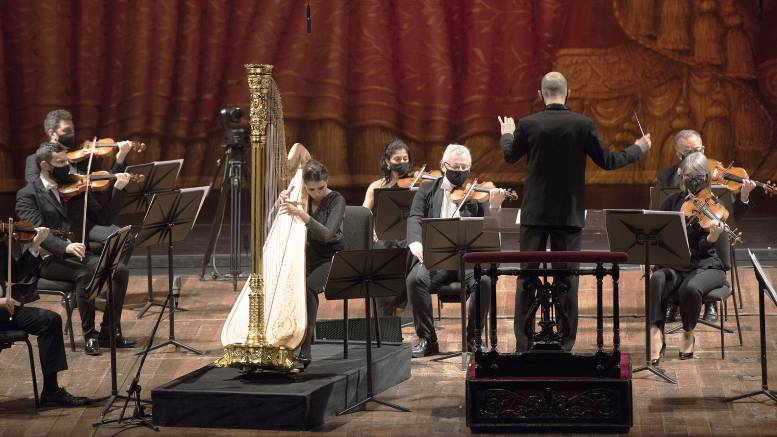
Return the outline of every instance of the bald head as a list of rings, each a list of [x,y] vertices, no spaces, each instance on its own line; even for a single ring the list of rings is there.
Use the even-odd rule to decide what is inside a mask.
[[[541,91],[542,97],[546,100],[552,100],[565,99],[567,96],[567,80],[560,72],[548,72],[543,78],[541,82]]]

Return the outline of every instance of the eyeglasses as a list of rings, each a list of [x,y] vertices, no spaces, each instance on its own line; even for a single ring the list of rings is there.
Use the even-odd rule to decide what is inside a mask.
[[[472,165],[465,164],[461,164],[453,166],[447,163],[448,162],[443,162],[443,165],[444,169],[454,171],[466,171],[470,170],[471,166]]]

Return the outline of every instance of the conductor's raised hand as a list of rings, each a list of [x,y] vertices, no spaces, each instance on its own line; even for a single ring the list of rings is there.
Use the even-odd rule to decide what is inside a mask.
[[[647,133],[642,137],[636,140],[635,143],[641,150],[644,155],[649,149],[650,149],[652,145],[650,133]]]
[[[498,120],[500,124],[501,135],[508,134],[514,134],[516,128],[514,119],[512,117],[504,116],[498,116]]]

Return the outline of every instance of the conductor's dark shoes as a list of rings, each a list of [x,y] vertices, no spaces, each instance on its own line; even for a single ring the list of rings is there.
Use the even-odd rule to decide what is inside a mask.
[[[415,358],[428,356],[439,353],[439,345],[437,341],[432,341],[422,337],[414,347],[412,351],[412,357]]]

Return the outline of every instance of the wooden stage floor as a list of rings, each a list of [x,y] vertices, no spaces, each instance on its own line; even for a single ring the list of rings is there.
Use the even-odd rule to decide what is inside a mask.
[[[718,332],[706,327],[698,327],[696,359],[681,362],[677,357],[678,335],[668,336],[667,356],[661,366],[680,380],[678,385],[667,384],[646,373],[636,374],[634,380],[634,425],[631,436],[679,435],[710,436],[777,435],[777,404],[760,397],[731,404],[720,403],[720,398],[760,388],[758,342],[757,296],[752,268],[741,270],[744,290],[744,308],[742,314],[744,345],[740,348],[736,334],[726,334],[727,349],[726,360],[720,360]],[[385,410],[355,413],[334,419],[317,432],[335,435],[456,435],[469,433],[464,417],[464,376],[457,358],[437,364],[424,357],[413,362],[411,379],[380,395],[381,399],[398,403],[411,409],[411,414]],[[181,341],[207,352],[205,356],[197,356],[167,347],[150,355],[142,374],[143,398],[150,399],[150,389],[203,366],[221,355],[219,336],[223,322],[236,296],[228,282],[200,281],[194,276],[184,277],[180,305],[189,311],[176,313],[176,336]],[[25,346],[17,345],[0,355],[0,436],[80,436],[94,434],[92,423],[99,419],[102,402],[87,408],[32,410],[31,385]],[[69,370],[60,374],[60,384],[75,394],[99,398],[110,392],[109,353],[94,358],[68,349]],[[644,341],[643,290],[639,270],[629,270],[622,274],[622,336],[625,350],[633,354],[633,362],[637,365],[643,361]],[[581,320],[576,350],[591,351],[595,342],[595,304],[592,279],[581,279],[580,301]],[[499,324],[499,350],[512,350],[514,346],[511,321],[514,279],[506,278],[500,282],[498,296]],[[460,339],[458,307],[448,303],[438,324],[442,350],[455,350]],[[162,428],[159,435],[215,436],[300,435],[295,433],[208,429]],[[144,339],[149,334],[157,313],[156,308],[143,318],[136,321],[134,310],[124,309],[124,333],[131,339]],[[771,362],[770,379],[777,388],[777,311],[768,301],[768,355]],[[133,276],[127,305],[145,301],[145,277]],[[135,361],[134,350],[120,350],[118,354],[120,384]],[[337,318],[341,312],[340,302],[327,302],[322,298],[319,318]],[[45,297],[39,305],[63,313],[62,308],[52,297]],[[164,296],[166,278],[159,276],[155,278],[158,300]],[[152,435],[151,431],[136,428],[122,431],[121,436]],[[103,427],[93,435],[116,435],[122,429]],[[406,341],[415,341],[412,329],[407,327],[404,333]],[[164,320],[157,338],[167,336],[167,324]],[[777,271],[768,268],[773,283],[777,283]],[[352,303],[352,314],[361,314],[360,309]],[[80,332],[77,314],[74,318],[76,332]],[[731,310],[728,326],[735,326]],[[77,333],[77,344],[82,351],[82,341]]]

